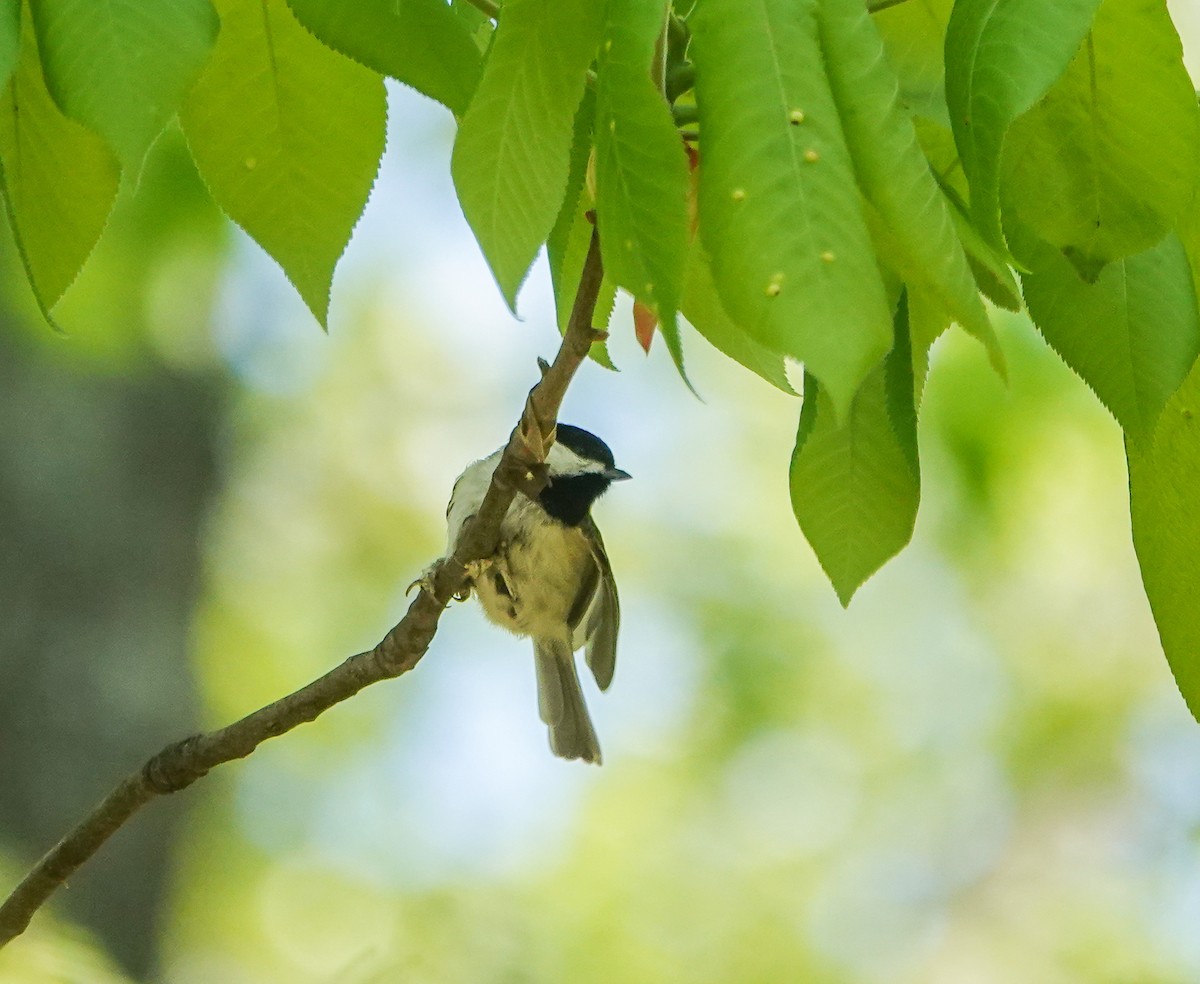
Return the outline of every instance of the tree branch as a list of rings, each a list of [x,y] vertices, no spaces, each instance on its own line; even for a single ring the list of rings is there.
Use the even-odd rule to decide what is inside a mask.
[[[535,494],[541,485],[544,458],[554,440],[557,415],[567,388],[598,334],[591,325],[603,273],[597,232],[593,232],[568,326],[552,366],[542,364],[543,378],[530,392],[521,418],[511,434],[479,512],[465,528],[451,556],[438,561],[400,622],[370,651],[354,655],[313,682],[219,730],[186,738],[163,749],[122,782],[36,864],[0,907],[0,948],[22,933],[39,907],[141,807],[156,797],[184,789],[218,765],[248,756],[264,741],[294,729],[370,685],[400,675],[414,668],[431,644],[444,608],[465,583],[466,565],[492,555],[498,545],[500,524],[519,489]]]

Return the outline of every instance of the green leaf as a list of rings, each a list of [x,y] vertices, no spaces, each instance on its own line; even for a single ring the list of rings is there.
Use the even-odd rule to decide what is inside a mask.
[[[1132,534],[1144,585],[1167,659],[1177,684],[1193,716],[1200,720],[1200,569],[1200,511],[1197,507],[1197,492],[1200,488],[1200,361],[1165,407],[1150,447],[1142,449],[1128,441],[1126,446],[1129,465]]]
[[[1106,263],[1157,244],[1191,199],[1200,163],[1200,115],[1192,85],[1182,60],[1182,48],[1164,4],[1150,0],[1104,0],[1098,11],[1090,34],[1062,77],[1037,105],[1012,125],[1005,151],[1004,202],[1041,239],[1064,251],[1089,279]]]
[[[1050,345],[1089,386],[1119,422],[1135,446],[1149,441],[1164,405],[1186,377],[1200,350],[1200,314],[1187,255],[1178,237],[1170,232],[1155,248],[1107,265],[1094,284],[1085,283],[1061,253],[1045,245],[1038,251],[1035,272],[1022,276],[1029,312]]]
[[[690,22],[700,124],[704,144],[699,193],[700,230],[723,305],[734,321],[767,348],[804,363],[821,384],[839,415],[847,411],[858,385],[891,347],[891,316],[860,203],[860,195],[819,45],[815,0],[700,0]]]
[[[956,0],[947,30],[945,59],[947,99],[954,133],[971,190],[971,203],[977,226],[989,244],[1003,252],[999,194],[1001,156],[1007,131],[1015,119],[1030,109],[1064,72],[1086,35],[1101,0]]]
[[[565,334],[594,227],[587,214],[592,208],[591,196],[585,193],[586,178],[592,145],[592,135],[595,116],[595,93],[589,89],[584,95],[576,114],[567,185],[567,193],[558,217],[547,241],[547,254],[555,300],[557,325],[561,334]],[[606,329],[613,310],[616,288],[606,273],[593,315],[592,327]],[[596,341],[590,347],[589,356],[604,367],[615,370],[604,341]]]
[[[145,152],[173,116],[209,55],[221,25],[209,0],[172,0],[166,3],[143,0],[29,0],[48,89],[64,113],[102,136],[134,179],[140,171]]]
[[[482,58],[465,21],[441,0],[332,0],[287,0],[296,18],[325,44],[373,70],[392,77],[447,106],[456,116],[463,116],[482,72]]]
[[[924,117],[949,127],[949,113],[946,103],[944,77],[944,51],[946,30],[954,0],[924,0],[920,3],[902,3],[874,14],[872,18],[882,39],[888,61],[899,82],[899,100],[910,113]]]
[[[599,41],[602,7],[591,0],[507,0],[479,86],[460,127],[452,155],[451,170],[463,210],[509,306],[515,309],[516,295],[538,250],[552,229],[564,197],[575,114],[584,90],[587,70]]]
[[[676,320],[689,235],[687,203],[689,184],[687,157],[668,105],[650,75],[655,47],[664,25],[665,5],[641,0],[610,0],[598,68],[596,140],[596,209],[605,269],[615,282],[643,303],[658,318],[663,336],[679,371],[683,374],[682,350]]]
[[[0,87],[7,84],[17,66],[20,52],[21,26],[21,0],[0,0]]]
[[[845,607],[859,586],[910,541],[919,504],[920,486],[911,355],[909,351],[906,302],[902,299],[896,321],[896,344],[883,364],[873,370],[855,396],[849,414],[839,426],[824,388],[807,373],[797,441],[790,468],[791,501],[797,520]]]
[[[700,335],[721,352],[789,395],[798,395],[788,378],[783,357],[762,345],[736,325],[725,311],[714,284],[708,258],[700,242],[693,242],[690,248],[685,273],[681,305],[681,313]]]
[[[881,219],[886,231],[887,256],[903,280],[937,298],[951,317],[984,345],[998,374],[1005,375],[1003,354],[979,295],[950,210],[918,142],[912,122],[896,102],[897,81],[884,58],[881,40],[861,0],[822,0],[820,26],[830,82],[860,188]]]
[[[100,236],[116,196],[119,180],[119,165],[101,138],[63,115],[46,91],[33,30],[25,29],[20,60],[0,102],[0,160],[7,211],[25,270],[40,308],[50,322],[50,310],[74,280]]]
[[[187,99],[180,119],[200,172],[218,205],[278,261],[322,326],[326,323],[333,270],[366,203],[383,149],[386,106],[382,81],[377,75],[323,46],[296,21],[283,0],[218,0],[223,28],[211,60]]]
[[[953,220],[978,289],[997,306],[1014,311],[1021,311],[1022,303],[1019,288],[1007,260],[1007,254],[988,244],[971,223],[969,206],[964,201],[969,192],[952,132],[946,126],[916,118],[914,126],[920,143],[936,180],[948,202]]]

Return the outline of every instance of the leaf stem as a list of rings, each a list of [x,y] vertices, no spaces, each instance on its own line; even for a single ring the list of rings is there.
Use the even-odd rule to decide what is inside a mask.
[[[867,5],[867,13],[873,14],[899,5],[908,1],[906,0],[868,0]]]

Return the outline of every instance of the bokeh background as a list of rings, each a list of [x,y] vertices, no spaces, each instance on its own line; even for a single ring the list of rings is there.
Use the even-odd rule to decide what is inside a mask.
[[[616,680],[608,695],[587,691],[607,759],[601,770],[551,758],[537,713],[529,647],[487,626],[473,605],[454,606],[424,663],[136,817],[0,958],[4,984],[510,982],[1163,982],[1200,981],[1200,731],[1179,698],[1160,652],[1132,551],[1120,430],[1020,316],[995,317],[1013,369],[1005,389],[974,343],[953,333],[938,343],[920,425],[925,494],[913,542],[842,611],[793,521],[785,477],[800,407],[689,335],[687,354],[703,403],[681,386],[661,345],[644,358],[620,307],[612,347],[620,374],[585,365],[563,416],[604,436],[636,480],[614,489],[597,510],[622,589],[624,620]],[[404,610],[404,588],[442,547],[444,501],[461,466],[501,444],[556,337],[547,272],[534,268],[514,320],[506,311],[457,207],[447,169],[454,124],[442,108],[393,87],[388,154],[370,204],[337,274],[329,335],[320,332],[273,262],[218,216],[175,134],[164,136],[60,310],[65,339],[37,319],[6,241],[0,266],[0,889],[128,771],[168,740],[245,714],[376,641]],[[1172,6],[1199,79],[1200,8],[1181,0]]]

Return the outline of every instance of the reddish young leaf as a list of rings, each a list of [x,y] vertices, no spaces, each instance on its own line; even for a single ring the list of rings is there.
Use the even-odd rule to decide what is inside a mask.
[[[648,355],[654,335],[659,323],[656,314],[646,305],[642,301],[635,300],[633,307],[633,315],[636,338],[643,349]]]

